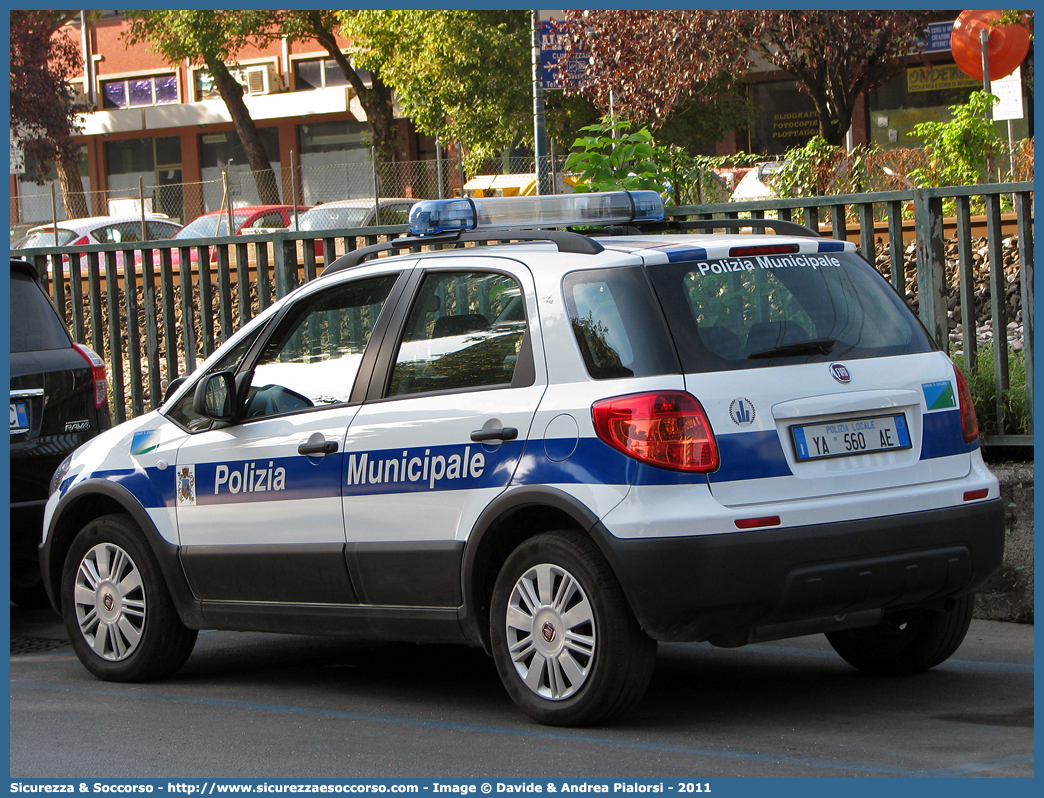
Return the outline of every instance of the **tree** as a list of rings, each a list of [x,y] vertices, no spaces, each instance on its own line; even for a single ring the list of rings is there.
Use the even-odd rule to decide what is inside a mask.
[[[343,53],[337,43],[334,31],[339,27],[338,12],[327,10],[274,11],[265,29],[259,32],[264,39],[286,37],[292,40],[312,40],[322,45],[337,64],[354,91],[365,112],[378,159],[382,161],[392,161],[399,144],[394,118],[392,89],[382,81],[378,69],[370,70],[372,78],[371,86],[367,87],[352,65],[352,56]]]
[[[589,91],[604,108],[611,89],[618,108],[626,108],[628,116],[639,119],[664,119],[669,112],[703,91],[710,100],[720,91],[713,81],[746,74],[759,56],[794,77],[815,104],[822,137],[831,144],[841,144],[849,128],[858,95],[875,90],[901,71],[908,56],[919,51],[930,12],[884,11],[685,11],[600,11],[570,12],[565,26],[574,50],[590,50]]]
[[[461,145],[470,168],[506,148],[532,139],[532,128],[530,24],[527,11],[342,11],[339,15],[343,34],[353,43],[355,64],[379,75],[393,90],[403,113],[412,118],[419,130],[444,142],[454,141]]]
[[[185,58],[192,64],[204,64],[213,78],[218,91],[228,109],[254,177],[261,204],[279,204],[279,192],[270,161],[253,120],[243,100],[243,88],[228,69],[227,63],[235,63],[235,55],[248,41],[249,37],[266,24],[265,12],[240,10],[140,10],[125,12],[129,27],[125,35],[130,44],[144,42],[175,66]]]
[[[65,78],[83,68],[79,49],[59,30],[79,12],[72,11],[15,11],[11,13],[10,118],[12,141],[19,141],[26,155],[34,158],[44,166],[36,178],[41,185],[47,174],[46,161],[55,160],[67,219],[85,217],[88,211],[79,170],[80,146],[72,141],[73,133],[78,129],[77,116],[88,109],[77,103]]]

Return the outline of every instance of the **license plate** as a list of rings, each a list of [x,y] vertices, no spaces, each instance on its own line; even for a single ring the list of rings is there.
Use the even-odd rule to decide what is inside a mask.
[[[26,403],[22,402],[10,402],[10,430],[11,434],[25,432],[29,427]]]
[[[804,461],[865,454],[882,451],[907,449],[911,447],[909,431],[904,414],[880,416],[838,420],[822,424],[794,426],[791,430],[798,461]]]

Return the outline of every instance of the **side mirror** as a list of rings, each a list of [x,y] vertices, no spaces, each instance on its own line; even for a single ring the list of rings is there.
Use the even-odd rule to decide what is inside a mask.
[[[217,421],[230,422],[234,420],[235,410],[236,384],[233,372],[223,371],[208,375],[202,379],[196,387],[193,397],[193,407],[194,411],[207,418]]]
[[[166,403],[177,390],[187,381],[188,377],[183,375],[170,382],[167,387],[164,394],[163,402]]]

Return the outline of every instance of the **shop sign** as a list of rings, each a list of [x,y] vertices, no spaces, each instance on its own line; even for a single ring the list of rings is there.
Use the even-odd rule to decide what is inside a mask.
[[[926,67],[915,67],[907,69],[907,91],[911,93],[952,89],[956,88],[981,86],[981,81],[964,74],[956,64],[949,64]]]

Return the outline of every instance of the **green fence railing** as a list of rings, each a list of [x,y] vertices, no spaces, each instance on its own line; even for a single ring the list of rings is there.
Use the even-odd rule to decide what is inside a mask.
[[[321,274],[322,265],[345,252],[405,234],[405,225],[325,231],[322,237],[285,231],[257,235],[21,250],[13,254],[35,262],[61,314],[71,326],[75,339],[87,343],[105,358],[113,388],[113,417],[119,422],[160,405],[165,383],[190,372],[237,328],[298,285]],[[908,244],[914,243],[918,309],[922,322],[941,347],[949,349],[948,304],[952,291],[946,277],[946,243],[956,241],[956,290],[960,301],[965,365],[972,370],[977,359],[973,235],[985,237],[992,325],[996,340],[1004,342],[1008,320],[1002,239],[1016,236],[1029,414],[1029,428],[1016,436],[1006,422],[1004,400],[1010,386],[1007,346],[994,346],[994,372],[997,385],[996,432],[985,441],[990,445],[1032,445],[1033,369],[1033,182],[1014,183],[667,208],[671,219],[756,218],[774,217],[800,222],[824,235],[854,240],[870,263],[875,262],[880,242],[888,244],[890,279],[901,295],[906,293]]]

